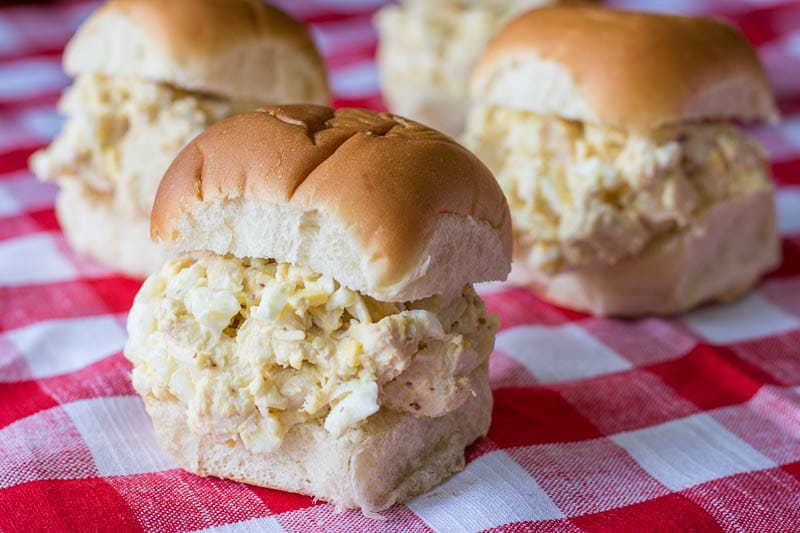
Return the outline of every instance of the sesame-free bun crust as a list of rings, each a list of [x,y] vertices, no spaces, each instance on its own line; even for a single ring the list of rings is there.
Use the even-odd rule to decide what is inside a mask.
[[[56,213],[67,240],[73,249],[82,254],[89,256],[118,271],[137,278],[144,278],[159,268],[167,257],[164,249],[148,239],[149,231],[149,218],[121,212],[108,202],[87,192],[83,187],[65,186],[60,189],[56,201]]]
[[[241,257],[269,258],[303,265],[333,278],[355,290],[386,301],[409,301],[437,294],[456,294],[468,283],[505,279],[511,265],[511,227],[507,202],[491,173],[473,154],[449,138],[419,124],[393,115],[362,110],[299,105],[270,107],[235,116],[213,125],[183,149],[164,176],[154,202],[151,227],[153,239],[176,251],[204,250]]]
[[[637,317],[652,314],[673,314],[683,312],[706,302],[726,302],[741,296],[757,283],[762,274],[778,265],[780,260],[780,249],[772,190],[745,196],[738,196],[714,206],[692,227],[655,245],[644,253],[609,267],[569,271],[551,276],[527,267],[522,257],[515,261],[509,280],[513,283],[530,286],[544,298],[565,307],[603,316]]]
[[[473,71],[469,90],[473,100],[548,115],[627,128],[647,129],[688,120],[777,120],[778,114],[766,76],[754,50],[738,30],[725,23],[706,18],[630,12],[588,6],[584,7],[549,7],[529,11],[512,20],[490,43]]]
[[[292,428],[277,451],[269,453],[255,453],[248,450],[238,441],[232,446],[193,433],[186,424],[185,411],[176,401],[160,400],[148,395],[144,399],[146,408],[152,419],[159,444],[185,469],[203,476],[210,475],[237,480],[256,485],[314,496],[342,508],[360,508],[369,516],[430,489],[464,467],[464,448],[487,432],[490,424],[492,398],[488,380],[488,366],[484,365],[473,371],[472,380],[475,393],[458,409],[440,417],[418,417],[384,409],[369,417],[361,426],[351,429],[339,438],[332,437],[319,423],[304,423]]]
[[[172,84],[187,89],[215,94],[235,99],[268,103],[281,102],[307,102],[325,104],[330,100],[324,64],[305,26],[288,15],[260,0],[110,0],[98,9],[80,28],[65,50],[64,65],[68,74],[95,73],[110,75],[130,75]]]

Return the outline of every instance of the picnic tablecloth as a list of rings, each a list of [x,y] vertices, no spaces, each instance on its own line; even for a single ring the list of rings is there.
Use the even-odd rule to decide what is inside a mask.
[[[53,105],[69,80],[59,68],[63,44],[97,3],[82,1],[0,7],[0,531],[366,531],[642,531],[653,530],[800,531],[800,24],[800,2],[665,0],[614,2],[620,6],[720,15],[740,26],[762,55],[785,117],[779,128],[757,127],[752,130],[773,155],[784,262],[754,292],[734,304],[708,307],[680,317],[619,321],[598,319],[554,307],[519,289],[500,285],[482,290],[491,311],[499,313],[502,322],[490,368],[495,405],[490,433],[467,450],[467,469],[429,493],[389,510],[384,521],[369,520],[354,510],[336,515],[332,506],[306,497],[185,473],[158,449],[145,409],[129,383],[130,366],[122,354],[125,316],[139,285],[69,251],[53,212],[54,186],[37,182],[25,167],[28,156],[55,134],[62,122]],[[370,20],[380,0],[285,0],[283,6],[310,23],[329,64],[338,105],[382,107],[373,59],[376,38]]]

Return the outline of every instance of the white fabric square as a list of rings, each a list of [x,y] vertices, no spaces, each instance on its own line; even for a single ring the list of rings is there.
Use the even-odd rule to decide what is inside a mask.
[[[0,186],[0,216],[8,216],[17,214],[20,210],[20,208],[17,202],[12,195],[8,192],[4,186]]]
[[[28,211],[52,207],[58,192],[58,186],[53,183],[38,181],[27,169],[3,175],[0,179],[0,191],[5,191],[5,193],[16,199],[18,207],[13,213],[15,214],[24,211]],[[0,209],[0,214],[3,214]]]
[[[539,382],[544,383],[583,379],[630,369],[632,364],[576,324],[567,324],[562,326],[553,327],[539,326],[522,326],[510,328],[499,333],[497,337],[495,348],[515,359],[535,376]]]
[[[5,337],[26,357],[32,378],[48,377],[78,370],[122,350],[126,341],[127,335],[118,318],[110,315],[52,320],[39,322],[8,332]]]
[[[474,284],[474,288],[477,293],[482,296],[485,296],[493,294],[500,293],[508,289],[509,287],[505,282],[493,281],[488,281]]]
[[[127,475],[159,471],[177,468],[176,464],[158,447],[152,425],[139,396],[121,396],[117,397],[85,399],[63,405],[90,450],[101,476]]]
[[[710,414],[721,424],[761,453],[779,464],[787,464],[800,460],[800,410],[798,410],[798,399],[790,389],[775,386],[763,385],[750,400],[744,403],[716,409]]]
[[[3,82],[0,86],[0,98],[5,100],[28,99],[38,94],[62,89],[70,81],[62,70],[58,59],[29,59],[6,63],[0,66],[0,78]]]
[[[198,533],[208,533],[212,532],[217,533],[283,533],[285,531],[274,517],[262,517],[224,525],[216,526],[200,530],[194,530]]]
[[[776,191],[776,198],[779,232],[783,235],[791,235],[800,233],[800,187],[782,187]]]
[[[410,501],[406,505],[435,531],[460,532],[464,533],[481,531],[512,522],[535,520],[564,519],[564,515],[530,475],[504,451],[495,451],[482,456],[471,463],[462,471],[440,486]]]
[[[378,91],[379,84],[377,69],[374,62],[370,60],[355,64],[335,70],[331,74],[331,90],[341,98],[356,98],[374,94]]]
[[[52,235],[41,233],[0,242],[0,284],[7,285],[21,285],[33,283],[43,283],[68,280],[76,278],[76,269],[60,252]]]
[[[788,33],[784,38],[785,47],[785,51],[791,56],[795,58],[800,59],[800,31],[794,31]],[[797,146],[800,146],[800,135],[798,135]]]
[[[674,492],[709,481],[735,474],[753,471],[776,466],[774,462],[731,433],[707,414],[702,413],[648,428],[622,433],[609,437],[617,444],[626,450],[644,470]]]
[[[49,108],[36,108],[30,109],[23,113],[20,118],[20,127],[34,137],[44,141],[54,138],[62,128],[64,121],[64,117],[55,109]]]
[[[19,50],[21,39],[19,34],[10,21],[0,18],[0,51],[7,53],[17,52]]]
[[[694,311],[684,316],[683,320],[688,327],[712,343],[723,344],[748,340],[778,334],[795,328],[800,327],[800,320],[767,301],[762,295],[757,292],[753,292],[741,300],[733,303],[716,305]]]

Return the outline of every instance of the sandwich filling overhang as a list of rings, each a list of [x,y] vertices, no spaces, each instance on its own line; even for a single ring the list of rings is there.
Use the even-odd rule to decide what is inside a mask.
[[[772,189],[767,156],[762,147],[731,123],[721,122],[683,123],[647,131],[633,131],[547,116],[491,105],[476,105],[470,112],[464,142],[494,173],[507,197],[514,227],[515,258],[547,274],[611,265],[642,253],[649,247],[687,229],[712,206],[735,197],[755,194]]]
[[[470,374],[488,360],[498,326],[496,317],[488,316],[483,302],[470,285],[450,300],[437,296],[406,303],[381,302],[344,287],[331,278],[301,266],[258,259],[244,259],[201,252],[168,261],[161,270],[148,279],[137,296],[128,320],[129,340],[124,353],[134,364],[132,379],[138,393],[164,400],[177,400],[185,410],[190,430],[233,445],[238,441],[253,452],[275,451],[295,424],[319,423],[332,435],[339,436],[384,408],[419,416],[438,417],[459,408],[473,392]]]
[[[59,111],[66,116],[66,122],[61,132],[50,146],[34,155],[32,167],[40,178],[67,186],[78,186],[88,195],[130,215],[149,216],[150,211],[160,179],[179,150],[211,124],[237,112],[256,107],[255,103],[233,101],[225,98],[183,90],[170,85],[131,76],[105,76],[98,74],[80,74],[59,101]]]

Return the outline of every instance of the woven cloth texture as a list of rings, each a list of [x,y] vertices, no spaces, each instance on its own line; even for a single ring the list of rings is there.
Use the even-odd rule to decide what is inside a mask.
[[[63,122],[54,106],[69,80],[59,67],[63,45],[97,3],[84,1],[0,7],[0,531],[143,531],[642,531],[653,530],[796,531],[800,529],[800,3],[759,0],[615,1],[616,6],[719,15],[738,25],[758,49],[777,93],[784,119],[779,127],[756,127],[752,131],[772,155],[784,261],[753,293],[730,305],[707,307],[680,317],[619,321],[593,318],[549,305],[520,289],[499,285],[482,291],[491,311],[499,313],[502,324],[490,365],[495,404],[490,433],[467,450],[468,467],[435,490],[389,510],[384,521],[370,520],[354,510],[337,514],[332,506],[305,497],[182,472],[157,446],[149,420],[129,381],[130,366],[121,353],[126,337],[123,323],[139,284],[74,254],[67,246],[52,209],[56,187],[36,181],[26,167],[30,153],[48,143]],[[309,23],[329,65],[337,105],[382,108],[374,59],[376,37],[370,19],[382,2],[371,0],[283,1],[284,7]]]

